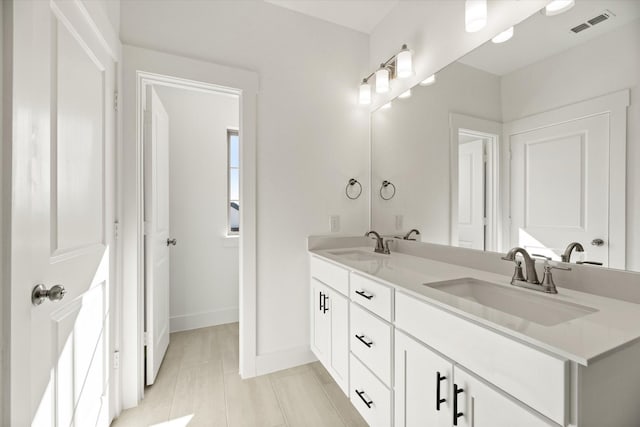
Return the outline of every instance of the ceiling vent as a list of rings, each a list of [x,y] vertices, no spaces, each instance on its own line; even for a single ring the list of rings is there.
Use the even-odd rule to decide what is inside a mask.
[[[578,25],[570,29],[573,33],[578,33],[609,19],[615,16],[611,11],[605,10],[604,12],[590,19],[585,22]]]

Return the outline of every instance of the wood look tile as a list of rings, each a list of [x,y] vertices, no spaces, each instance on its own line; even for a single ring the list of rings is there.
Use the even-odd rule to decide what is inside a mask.
[[[224,375],[228,422],[229,427],[273,427],[285,424],[285,420],[279,405],[279,403],[270,380],[267,376],[263,376],[244,380],[243,381],[237,373],[229,373]]]

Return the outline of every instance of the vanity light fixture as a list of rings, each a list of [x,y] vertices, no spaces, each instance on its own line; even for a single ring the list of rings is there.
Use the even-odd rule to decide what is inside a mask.
[[[436,80],[436,75],[434,74],[425,79],[419,83],[422,86],[428,86],[434,84]]]
[[[509,40],[513,37],[514,32],[514,28],[513,26],[508,29],[500,33],[491,39],[493,43],[497,44],[505,42]]]
[[[408,89],[408,90],[399,95],[398,98],[403,99],[405,99],[411,97],[411,89]]]
[[[379,68],[364,78],[360,85],[358,103],[366,105],[371,103],[371,88],[370,79],[375,77],[375,93],[385,93],[390,91],[390,81],[396,78],[405,78],[414,74],[413,70],[412,53],[408,48],[406,44],[403,44],[401,50],[386,61],[380,64]]]
[[[544,10],[544,14],[548,16],[552,16],[560,14],[572,8],[575,4],[575,0],[553,0],[546,6]]]
[[[383,110],[390,109],[392,105],[391,102],[389,102],[385,104],[380,107],[380,109],[385,109]]]
[[[479,31],[485,27],[487,23],[487,0],[466,0],[465,5],[465,30],[470,33]]]
[[[359,89],[359,104],[364,105],[369,105],[371,102],[371,87],[367,79],[363,79]]]

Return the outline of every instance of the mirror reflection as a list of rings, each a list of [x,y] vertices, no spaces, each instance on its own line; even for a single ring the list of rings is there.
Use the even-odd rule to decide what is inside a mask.
[[[640,1],[582,1],[563,14],[552,16],[536,13],[509,32],[464,56],[390,103],[390,108],[382,108],[372,113],[372,228],[402,238],[412,227],[420,231],[410,236],[426,242],[502,252],[519,245],[531,253],[566,262],[584,262],[607,267],[640,271],[640,171],[640,117],[638,83],[640,72]]]

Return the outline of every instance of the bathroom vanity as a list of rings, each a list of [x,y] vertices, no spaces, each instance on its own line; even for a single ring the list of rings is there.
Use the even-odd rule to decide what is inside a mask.
[[[310,250],[311,349],[371,426],[519,426],[640,426],[640,368],[640,305],[562,288],[556,296],[512,286],[508,276],[392,251],[389,255],[376,254],[371,247]]]

